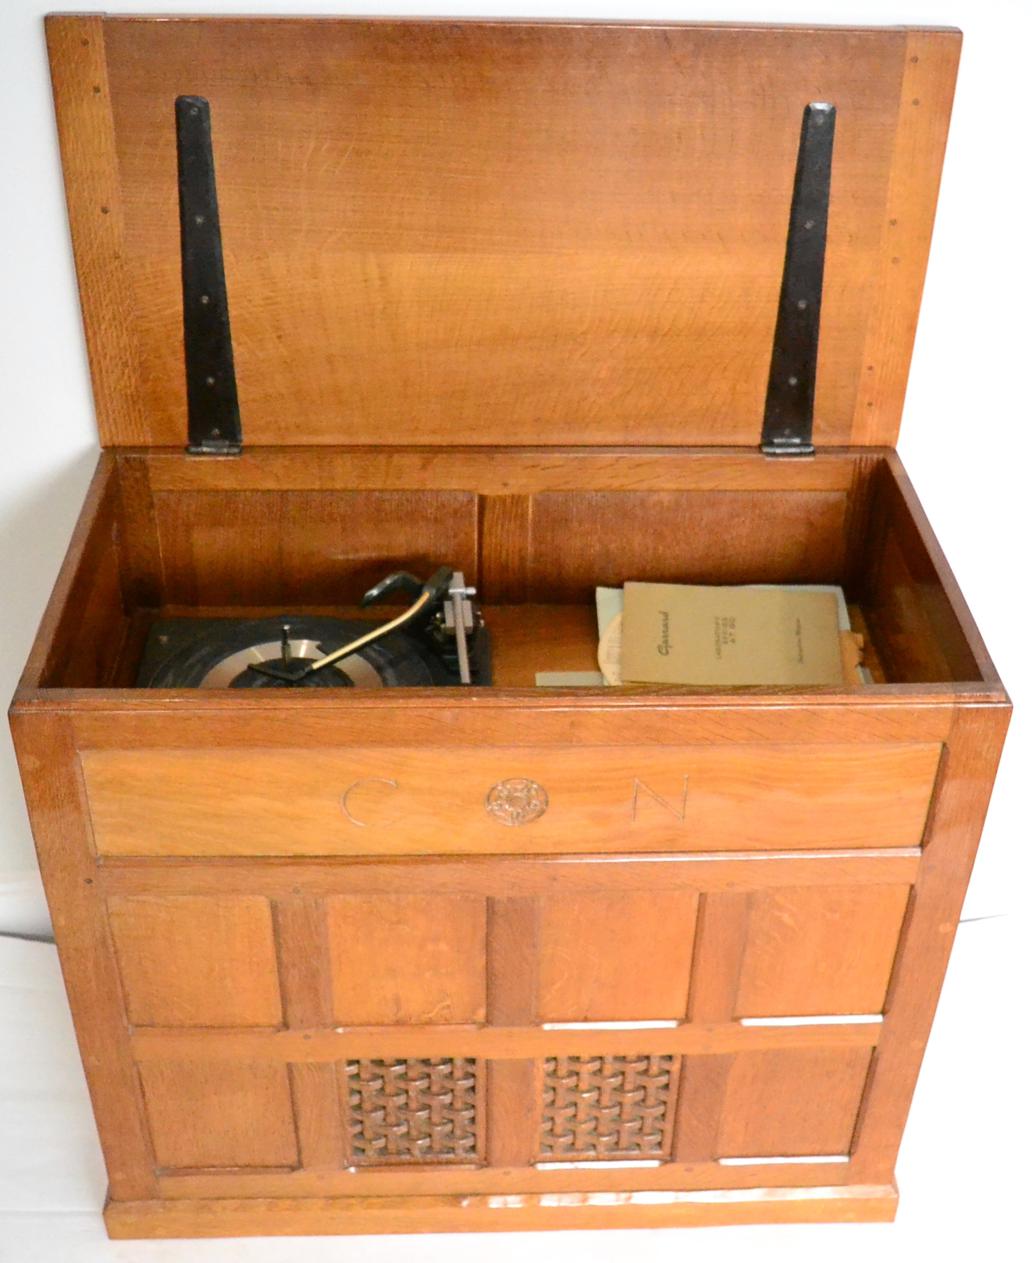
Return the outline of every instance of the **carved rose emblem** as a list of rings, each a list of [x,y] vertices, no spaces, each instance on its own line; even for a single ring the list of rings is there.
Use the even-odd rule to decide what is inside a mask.
[[[537,781],[523,778],[511,778],[499,782],[490,789],[485,800],[485,807],[488,813],[506,826],[521,826],[539,819],[547,810],[549,802],[547,792]]]

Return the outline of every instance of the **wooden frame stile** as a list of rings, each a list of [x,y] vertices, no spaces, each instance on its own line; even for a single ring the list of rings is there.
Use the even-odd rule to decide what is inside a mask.
[[[894,449],[959,48],[955,32],[463,23],[167,21],[58,15],[47,22],[61,142],[103,452],[10,715],[69,1000],[110,1177],[106,1222],[113,1238],[882,1220],[895,1214],[894,1162],[955,930],[1009,715],[1009,701]],[[444,556],[478,586],[494,638],[494,687],[266,691],[134,688],[143,642],[156,617],[344,610],[384,562],[420,570]],[[654,580],[843,584],[873,682],[839,689],[534,688],[536,670],[590,667],[598,644],[591,592],[630,576]],[[744,212],[745,267],[706,270],[748,167],[769,199],[790,189],[798,107],[771,123],[769,105],[798,78],[810,102],[841,92],[843,196],[833,206],[814,457],[781,459],[750,448],[755,349],[767,343],[785,241]],[[146,133],[177,93],[204,90],[229,141],[220,179],[246,439],[239,457],[188,456],[171,444],[183,400],[174,317],[174,145]],[[752,66],[767,88],[740,103],[748,163],[670,110],[635,113],[656,78],[672,102],[683,57],[722,67],[681,102],[690,119],[721,106],[725,70]],[[326,128],[326,155],[362,153],[354,198],[305,165],[288,192],[314,211],[288,233],[254,200],[311,114]],[[515,304],[531,347],[592,331],[585,389],[493,323],[510,270],[532,298]],[[250,84],[270,76],[286,140],[272,152],[235,68],[244,59]],[[538,150],[518,147],[559,75],[574,127],[540,130]],[[536,791],[523,819],[493,815],[488,795],[513,777]],[[358,347],[329,356],[296,326],[352,329]],[[442,86],[428,132],[412,138],[412,103],[430,80]],[[477,113],[485,66],[506,79],[506,111]],[[729,333],[705,323],[712,308],[740,320],[743,368],[728,367]],[[476,161],[440,200],[432,176],[467,151]],[[260,297],[288,271],[311,306],[299,320],[293,291],[264,306]],[[349,57],[369,69],[361,101],[337,70]],[[511,189],[500,136],[535,176]],[[706,177],[687,226],[666,210],[691,194],[697,170]],[[564,160],[572,134],[608,172]],[[394,168],[408,170],[420,215],[399,196]],[[486,376],[463,373],[453,347],[466,346]],[[645,248],[624,256],[629,208]],[[485,210],[479,236],[460,217],[471,205]],[[326,297],[350,294],[350,325]],[[558,299],[552,260],[569,264]],[[576,67],[591,60],[596,99]],[[702,337],[679,314],[701,312]]]

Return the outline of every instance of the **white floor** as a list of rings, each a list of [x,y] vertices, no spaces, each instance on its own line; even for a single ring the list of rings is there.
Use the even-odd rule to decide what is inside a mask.
[[[351,1263],[420,1259],[421,1263],[525,1260],[529,1253],[573,1263],[648,1258],[648,1263],[786,1259],[878,1262],[963,1257],[977,1250],[987,1261],[1029,1259],[1024,1197],[1028,1188],[1025,1165],[1029,1115],[1027,1040],[1023,1011],[1027,1004],[1029,955],[1026,938],[1010,918],[968,922],[961,927],[898,1169],[902,1201],[896,1224],[517,1235],[184,1242],[107,1242],[100,1214],[105,1178],[53,946],[0,937],[0,1262],[5,1263],[229,1263],[296,1263],[346,1259]]]

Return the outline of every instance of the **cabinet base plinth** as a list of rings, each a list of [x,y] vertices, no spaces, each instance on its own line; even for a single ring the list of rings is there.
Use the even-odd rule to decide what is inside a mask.
[[[710,1226],[744,1224],[892,1221],[899,1198],[894,1184],[809,1188],[776,1188],[608,1193],[517,1194],[332,1198],[109,1201],[104,1212],[109,1236],[116,1239],[417,1233],[424,1232],[495,1231]]]

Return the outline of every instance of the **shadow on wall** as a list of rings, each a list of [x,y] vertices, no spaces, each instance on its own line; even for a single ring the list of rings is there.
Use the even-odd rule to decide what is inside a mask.
[[[6,706],[13,694],[66,549],[98,456],[95,450],[81,453],[22,488],[17,496],[0,508],[0,590],[4,614],[0,622],[0,694]],[[4,722],[0,746],[0,932],[44,937],[51,934],[9,730]]]

